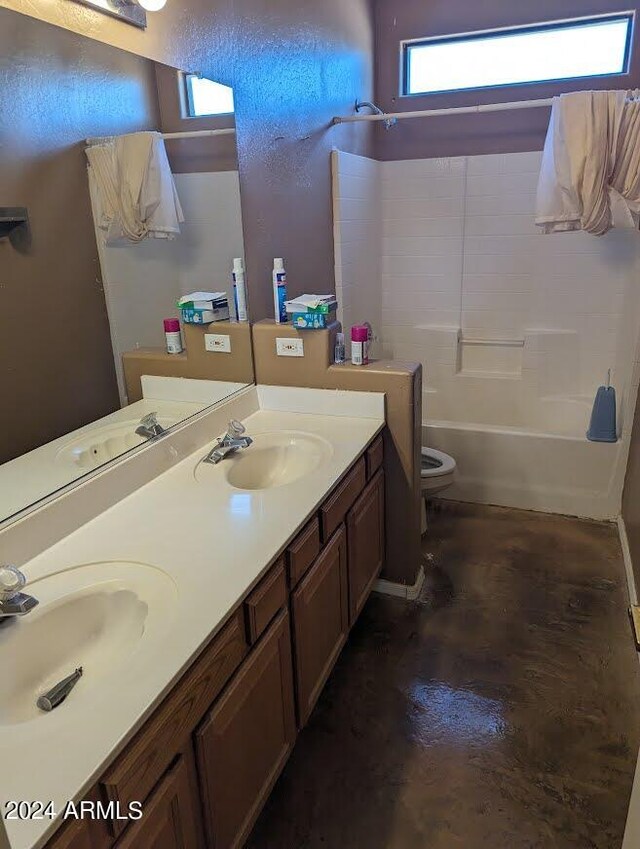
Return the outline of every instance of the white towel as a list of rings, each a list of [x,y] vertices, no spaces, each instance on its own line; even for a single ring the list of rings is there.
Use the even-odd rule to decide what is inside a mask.
[[[180,225],[184,218],[169,165],[163,140],[159,133],[141,132],[116,137],[87,148],[86,153],[97,185],[100,207],[98,226],[104,232],[106,245],[124,241],[138,242],[147,237],[158,238],[173,238],[180,233]]]
[[[633,92],[621,91],[590,91],[573,93],[554,98],[550,123],[546,138],[538,187],[536,207],[536,224],[548,233],[581,229],[600,236],[613,227],[637,227],[640,208],[640,105],[638,90]]]

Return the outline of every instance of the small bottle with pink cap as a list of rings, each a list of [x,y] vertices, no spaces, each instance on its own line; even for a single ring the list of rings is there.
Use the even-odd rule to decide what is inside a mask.
[[[169,354],[175,354],[183,352],[182,340],[180,330],[180,321],[176,318],[168,318],[163,320],[166,343],[166,349]]]
[[[365,325],[353,325],[351,329],[351,362],[355,365],[367,365],[369,361],[368,356],[369,326]]]

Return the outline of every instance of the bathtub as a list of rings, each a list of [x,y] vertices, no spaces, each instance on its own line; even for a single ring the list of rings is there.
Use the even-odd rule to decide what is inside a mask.
[[[585,438],[584,409],[575,407],[576,416],[562,417],[562,433],[518,427],[431,420],[423,423],[422,444],[445,452],[457,460],[456,482],[441,495],[445,498],[600,519],[615,519],[619,513],[624,474],[623,443],[592,443]]]

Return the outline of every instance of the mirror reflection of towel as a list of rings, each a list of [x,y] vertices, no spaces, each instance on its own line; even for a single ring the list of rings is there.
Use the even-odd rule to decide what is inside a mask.
[[[153,132],[139,132],[116,137],[87,148],[86,153],[98,192],[100,211],[98,226],[104,232],[106,245],[124,241],[138,242],[147,237],[158,238],[173,238],[180,233],[180,225],[184,218],[167,157],[164,142],[160,134]]]
[[[546,233],[581,230],[600,236],[613,227],[637,228],[640,210],[640,90],[630,91],[591,91],[571,93],[554,98],[550,123],[546,138],[538,187],[536,207],[536,223]]]

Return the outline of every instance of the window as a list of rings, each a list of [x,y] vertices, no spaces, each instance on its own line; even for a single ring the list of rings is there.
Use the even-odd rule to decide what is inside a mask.
[[[232,88],[195,74],[185,74],[185,81],[187,100],[187,113],[189,117],[197,117],[232,114],[234,113],[234,104]]]
[[[628,69],[634,15],[630,12],[594,18],[560,21],[531,26],[425,39],[403,43],[404,64],[403,95],[410,95],[522,84],[627,73]]]

